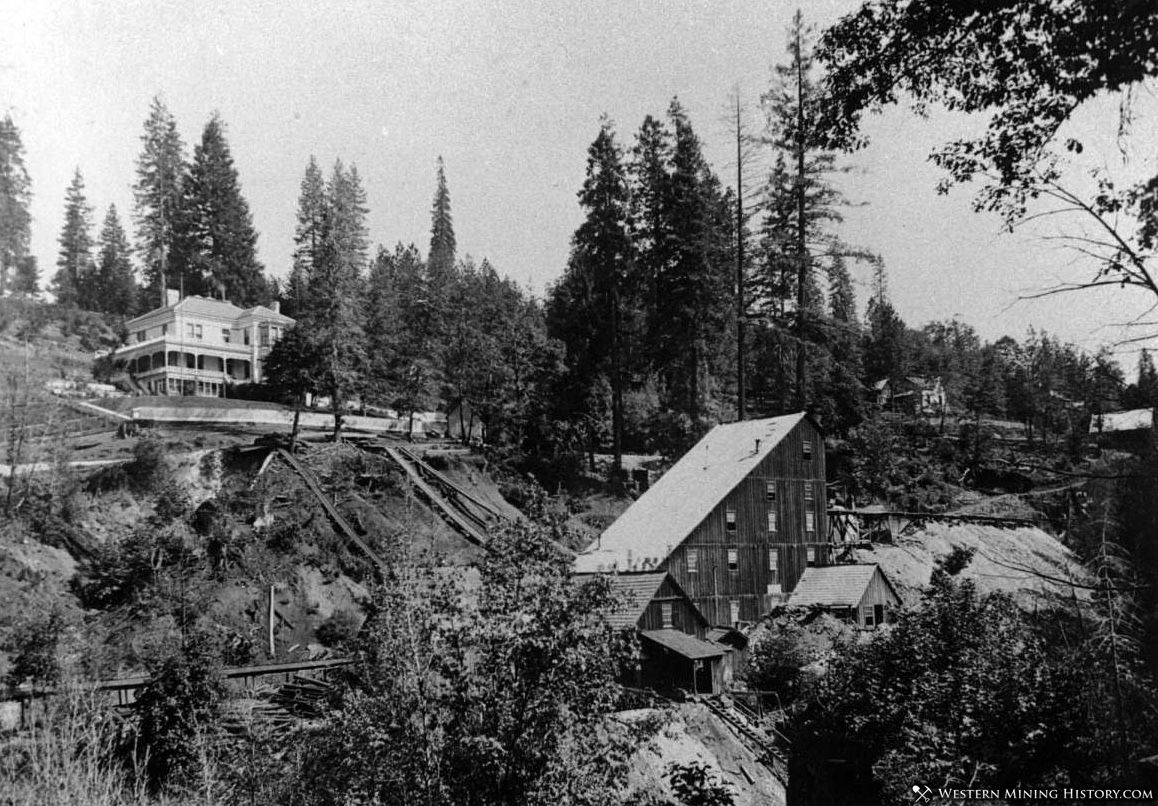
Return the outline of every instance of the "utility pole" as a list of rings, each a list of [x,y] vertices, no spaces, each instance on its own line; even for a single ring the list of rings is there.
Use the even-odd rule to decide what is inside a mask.
[[[743,198],[743,169],[741,110],[739,89],[737,86],[735,110],[736,151],[737,167],[736,222],[737,242],[736,257],[737,319],[736,324],[737,346],[737,420],[741,421],[746,418],[745,337],[744,325],[745,321],[744,225]]]
[[[798,410],[804,410],[807,403],[807,368],[805,335],[806,325],[806,292],[808,265],[806,233],[805,128],[802,51],[800,28],[798,23],[795,34],[795,64],[797,75],[797,129],[796,133],[797,181],[797,256],[799,262],[797,276],[797,305],[796,328],[797,332],[796,391],[796,403]]]

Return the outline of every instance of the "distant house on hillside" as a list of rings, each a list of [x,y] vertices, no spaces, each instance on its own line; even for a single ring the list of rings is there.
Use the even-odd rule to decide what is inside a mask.
[[[662,690],[682,689],[695,693],[719,693],[731,680],[731,666],[727,661],[732,647],[706,640],[708,623],[688,596],[667,572],[660,571],[617,574],[611,577],[611,585],[620,603],[616,610],[608,614],[608,621],[615,628],[635,628],[641,641],[635,680],[627,681],[635,685]]]
[[[1138,452],[1147,450],[1153,443],[1154,411],[1151,407],[1131,410],[1096,414],[1091,418],[1089,432],[1101,446],[1115,449]]]
[[[215,397],[225,396],[228,385],[262,381],[262,365],[272,347],[296,321],[280,313],[278,303],[242,309],[228,302],[196,296],[180,297],[177,291],[169,290],[167,304],[127,322],[130,343],[114,352],[113,359],[129,372],[135,386],[146,394]]]
[[[787,603],[791,607],[817,607],[828,611],[862,628],[873,628],[885,622],[891,612],[902,605],[901,599],[878,565],[841,565],[807,568]]]
[[[882,379],[872,385],[876,405],[882,409],[913,415],[923,414],[927,415],[940,414],[947,410],[948,405],[944,388],[940,377],[928,378],[917,376],[907,376],[894,381]]]
[[[576,558],[575,569],[580,572],[667,571],[713,625],[732,625],[742,621],[755,621],[786,593],[792,591],[807,567],[831,562],[831,548],[827,541],[824,441],[822,432],[810,417],[802,413],[722,425],[713,429],[645,492],[590,546]]]
[[[458,440],[466,444],[481,444],[485,439],[485,424],[472,405],[466,398],[459,398],[449,408],[446,414],[446,438]]]

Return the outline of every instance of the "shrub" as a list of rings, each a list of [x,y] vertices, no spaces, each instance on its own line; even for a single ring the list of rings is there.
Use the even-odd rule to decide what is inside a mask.
[[[203,776],[206,760],[203,744],[220,712],[226,691],[219,675],[219,656],[207,636],[195,633],[180,649],[153,666],[150,679],[141,690],[134,707],[138,716],[137,735],[137,760],[144,767],[150,787],[154,789],[187,789]]]
[[[347,609],[338,609],[315,630],[316,636],[321,643],[330,647],[337,647],[356,638],[360,628],[360,623],[356,614]]]

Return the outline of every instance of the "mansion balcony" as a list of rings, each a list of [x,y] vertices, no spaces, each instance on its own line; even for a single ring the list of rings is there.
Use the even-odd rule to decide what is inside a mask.
[[[225,395],[227,385],[253,382],[253,364],[247,348],[235,356],[172,350],[157,350],[123,359],[125,368],[139,385],[151,394],[220,397]]]

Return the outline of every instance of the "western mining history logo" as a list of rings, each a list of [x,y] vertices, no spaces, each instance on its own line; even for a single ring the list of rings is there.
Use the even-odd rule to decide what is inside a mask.
[[[1135,801],[1148,802],[1154,800],[1154,791],[1141,789],[1091,788],[1072,788],[1066,787],[1044,788],[1005,788],[1001,789],[971,788],[964,789],[938,788],[915,784],[910,788],[914,794],[914,803],[927,804],[936,801],[966,802],[971,801],[1027,801],[1036,802],[1053,800],[1070,802],[1075,801]]]

